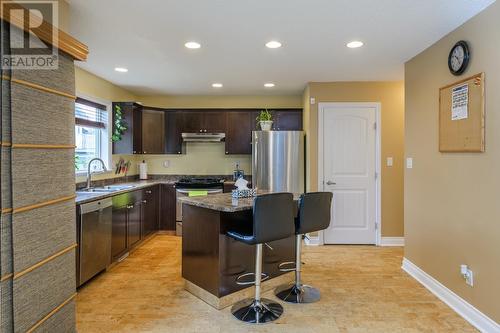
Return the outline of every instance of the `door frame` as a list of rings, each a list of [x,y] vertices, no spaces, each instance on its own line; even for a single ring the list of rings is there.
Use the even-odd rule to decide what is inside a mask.
[[[375,192],[376,208],[375,216],[376,230],[375,245],[380,246],[381,242],[381,230],[382,226],[381,211],[381,181],[382,177],[381,172],[381,102],[323,102],[318,104],[318,134],[317,138],[318,142],[318,165],[317,169],[318,173],[318,191],[324,191],[324,172],[323,167],[324,163],[323,130],[323,123],[325,108],[335,108],[342,109],[347,107],[364,108],[374,109],[376,113],[375,117],[376,127],[375,167],[376,178],[375,185],[376,187]],[[320,231],[316,239],[312,238],[310,244],[324,245],[324,232]]]

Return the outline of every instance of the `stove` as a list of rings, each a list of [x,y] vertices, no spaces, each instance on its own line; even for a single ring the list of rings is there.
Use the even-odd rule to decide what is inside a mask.
[[[223,188],[224,179],[212,177],[205,177],[201,178],[195,177],[189,178],[182,178],[175,183],[176,189],[204,189]]]
[[[206,191],[207,195],[211,195],[223,193],[223,187],[224,179],[220,178],[212,177],[191,177],[187,178],[182,178],[175,183],[176,193],[176,198],[185,196],[189,196],[189,192],[193,190],[200,191]],[[177,199],[176,210],[176,234],[181,237],[182,234],[182,205]]]

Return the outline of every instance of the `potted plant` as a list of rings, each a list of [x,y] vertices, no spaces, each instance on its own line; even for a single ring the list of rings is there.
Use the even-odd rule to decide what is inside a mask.
[[[272,127],[273,122],[272,119],[272,114],[266,109],[260,112],[256,119],[260,126],[262,131],[270,131]]]

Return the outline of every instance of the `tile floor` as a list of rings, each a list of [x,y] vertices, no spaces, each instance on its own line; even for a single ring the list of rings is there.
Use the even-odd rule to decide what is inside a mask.
[[[298,305],[284,304],[284,315],[274,323],[257,326],[241,323],[233,318],[229,307],[219,312],[184,290],[180,271],[181,259],[181,239],[175,236],[157,235],[134,252],[129,258],[98,277],[79,290],[77,298],[77,328],[79,333],[118,332],[279,332],[285,333],[302,332],[477,332],[474,328],[404,272],[400,269],[403,252],[403,248],[395,248],[363,246],[340,246],[306,247],[303,259],[305,263],[303,276],[306,282],[319,288],[323,297],[318,303]],[[264,297],[274,298],[272,292],[267,292]]]

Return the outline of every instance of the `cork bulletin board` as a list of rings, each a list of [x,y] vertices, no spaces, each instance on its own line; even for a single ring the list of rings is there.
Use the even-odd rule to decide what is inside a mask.
[[[484,152],[485,148],[484,81],[484,72],[473,76],[447,86],[440,88],[439,103],[439,152]]]

